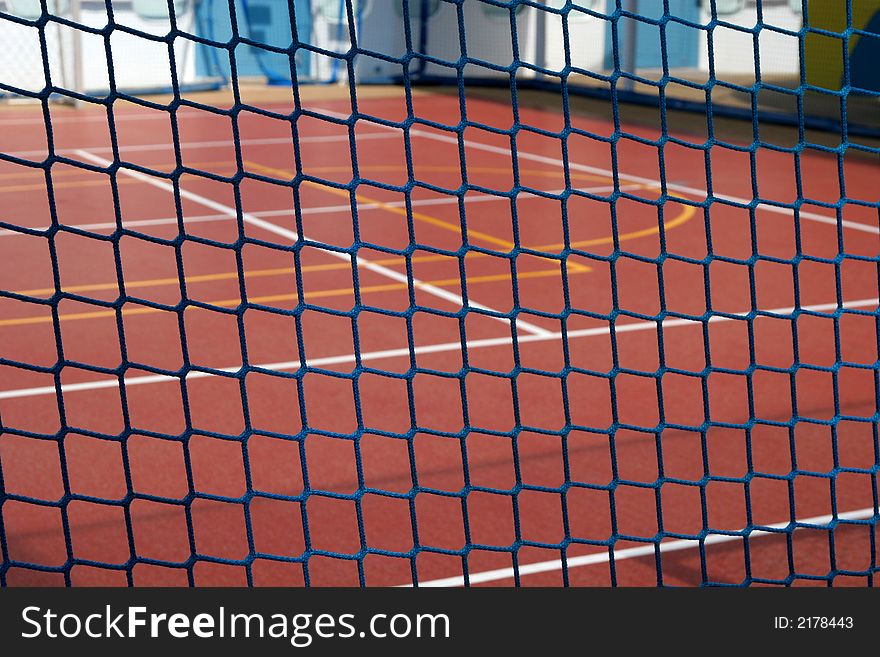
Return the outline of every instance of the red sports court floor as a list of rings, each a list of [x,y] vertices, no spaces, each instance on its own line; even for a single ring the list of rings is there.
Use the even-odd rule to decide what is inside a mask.
[[[41,566],[9,568],[8,584],[62,584],[69,557],[73,584],[125,584],[128,560],[134,585],[283,585],[394,585],[412,583],[412,560],[360,550],[412,551],[416,519],[419,582],[461,584],[464,546],[471,583],[513,585],[511,547],[517,540],[554,546],[566,538],[606,542],[612,534],[642,539],[617,541],[612,578],[607,547],[574,543],[565,549],[570,585],[656,585],[657,561],[650,540],[663,531],[662,584],[687,585],[877,569],[875,527],[802,528],[793,533],[713,539],[704,547],[674,538],[710,528],[734,533],[751,524],[783,527],[793,519],[826,525],[830,513],[877,520],[877,317],[857,314],[701,322],[668,319],[658,340],[657,324],[643,319],[666,310],[693,315],[804,308],[831,314],[839,305],[872,313],[878,308],[877,208],[846,204],[841,229],[829,204],[845,197],[877,204],[877,164],[863,159],[840,159],[808,150],[799,156],[758,148],[754,182],[748,153],[715,147],[710,152],[714,195],[746,203],[755,195],[784,204],[806,197],[798,223],[786,209],[764,203],[756,210],[753,236],[748,210],[716,202],[708,224],[702,207],[669,199],[661,216],[666,252],[687,258],[655,263],[662,250],[657,208],[631,197],[657,200],[664,173],[670,196],[698,203],[706,200],[705,152],[667,143],[661,172],[656,147],[631,139],[620,140],[614,162],[608,144],[574,135],[567,142],[570,185],[603,197],[622,190],[613,219],[607,201],[571,197],[565,234],[560,201],[522,193],[515,202],[474,190],[466,195],[467,241],[480,249],[460,260],[447,254],[462,247],[459,200],[421,187],[412,192],[411,229],[403,195],[377,186],[407,184],[403,133],[364,121],[355,128],[358,170],[353,172],[347,127],[304,117],[298,124],[303,174],[344,185],[357,176],[373,182],[359,185],[357,234],[348,190],[308,181],[299,188],[299,226],[293,212],[294,157],[289,123],[243,113],[238,128],[246,177],[237,198],[229,179],[238,173],[229,119],[187,108],[177,113],[182,166],[214,176],[181,175],[182,241],[173,191],[164,179],[120,169],[115,188],[128,234],[115,241],[114,189],[108,174],[57,163],[50,173],[59,224],[75,228],[45,236],[0,230],[1,289],[41,300],[54,294],[53,258],[67,297],[57,307],[0,296],[1,358],[49,369],[61,358],[82,364],[61,370],[62,405],[53,375],[0,364],[0,454],[6,498],[2,508],[6,559]],[[452,133],[420,126],[411,136],[414,179],[450,191],[468,184],[501,192],[517,185],[557,193],[567,187],[560,140],[521,131],[514,166],[509,138],[469,126],[462,152]],[[122,160],[167,174],[176,167],[168,112],[129,107],[115,114]],[[0,166],[1,221],[35,229],[52,223],[44,171],[3,162]],[[105,115],[89,109],[53,115],[53,137],[58,153],[89,166],[106,167],[113,158]],[[0,115],[4,153],[32,160],[45,158],[47,138],[41,115],[24,110]],[[564,584],[560,550],[525,544],[515,555],[522,585]],[[301,232],[308,240],[345,249],[358,240],[394,250],[407,248],[410,229],[419,246],[411,258],[362,247],[355,282],[348,254],[307,245],[296,259],[287,249]],[[460,119],[457,97],[416,95],[415,115],[451,125]],[[504,258],[515,243],[557,255],[566,243],[602,258],[613,253],[615,229],[623,256],[615,261],[571,255],[563,271],[557,259],[532,255]],[[471,305],[503,313],[520,306],[515,353],[509,321],[471,312],[464,323],[468,376],[454,377],[464,365],[459,311],[465,294]],[[468,99],[468,119],[503,129],[512,124],[509,106]],[[359,111],[393,121],[406,118],[404,101],[396,98],[362,100]],[[190,373],[185,383],[156,371],[175,371],[190,366],[237,372],[245,362],[263,369],[243,377]],[[521,122],[547,130],[563,129],[560,111],[522,109]],[[417,312],[411,322],[381,313],[410,308],[407,275],[416,278],[414,302],[448,315]],[[743,426],[753,417],[772,424],[687,430],[649,431],[660,423],[698,427],[706,420]],[[613,342],[605,320],[564,313],[567,306],[600,314],[622,309]],[[573,116],[574,125],[607,138],[615,131],[611,121]],[[560,436],[567,423],[600,428],[625,425],[612,436],[583,430]],[[323,101],[308,108],[348,116],[349,101]],[[608,378],[560,371],[569,365],[601,373],[620,368],[611,388]],[[653,375],[662,366],[692,373],[715,367],[705,378],[666,372],[659,387]],[[833,260],[841,251],[870,260],[796,261],[797,253]],[[316,369],[298,381],[272,372],[294,373],[303,360]],[[754,262],[700,264],[711,253]],[[656,140],[658,131],[624,124],[626,132]],[[128,361],[124,391],[109,371]],[[866,585],[868,577],[840,575],[834,584]],[[411,384],[376,372],[404,373],[420,367]],[[298,325],[291,314],[301,293],[307,306]],[[283,560],[311,551],[307,569]],[[118,314],[110,305],[122,292],[132,298]],[[184,298],[193,304],[181,315],[169,309]],[[345,499],[363,488],[391,492]],[[352,380],[356,351],[366,372]],[[565,484],[616,485],[612,492]],[[463,440],[450,436],[467,425],[475,429]],[[810,368],[844,363],[834,374]],[[410,440],[399,437],[415,425],[423,429]],[[346,313],[362,303],[355,327]],[[525,368],[510,385],[515,359]],[[68,426],[61,449],[53,434]],[[240,229],[251,242],[236,250]],[[418,349],[411,363],[407,332]],[[745,375],[752,361],[766,368]],[[526,426],[515,441],[504,434]],[[793,415],[808,419],[786,428]]]

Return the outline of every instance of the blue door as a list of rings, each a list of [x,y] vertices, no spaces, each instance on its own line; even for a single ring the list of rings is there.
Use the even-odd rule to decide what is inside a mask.
[[[235,0],[236,18],[241,36],[272,46],[288,48],[292,41],[288,0]],[[289,56],[253,47],[237,47],[236,54],[237,75],[266,77],[270,83],[290,84]],[[228,0],[202,0],[197,7],[197,33],[201,36],[221,42],[229,40],[232,35]],[[230,75],[229,59],[226,50],[201,45],[197,49],[197,69],[200,75]],[[293,0],[298,38],[303,42],[309,41],[311,34],[310,0]],[[298,76],[308,76],[310,71],[309,51],[299,50],[296,55],[296,68]]]
[[[670,68],[696,67],[698,63],[699,30],[669,21],[666,30],[666,44],[668,64]],[[636,36],[637,40],[636,59],[636,68],[662,68],[661,34],[659,26],[644,22],[638,21]],[[700,9],[699,0],[669,0],[670,14],[695,23],[700,23]],[[636,11],[647,18],[656,20],[663,16],[663,0],[637,0],[629,5],[636,5]],[[620,21],[618,31],[621,67],[624,67],[629,27],[629,19]],[[611,26],[613,22],[609,21],[606,28],[605,53],[605,67],[609,69],[614,68],[612,33]],[[612,12],[616,6],[616,0],[608,0],[607,12]],[[622,7],[627,8],[627,1],[623,0]]]
[[[880,76],[877,65],[880,60],[880,9],[870,20],[855,45],[850,56],[850,73],[852,86],[871,91],[880,91]]]

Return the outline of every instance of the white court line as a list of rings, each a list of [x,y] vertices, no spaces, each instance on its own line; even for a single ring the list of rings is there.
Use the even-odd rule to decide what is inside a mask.
[[[147,226],[178,224],[177,217],[155,219],[124,221],[123,228],[131,228]],[[410,202],[412,206],[430,206],[459,204],[459,197],[440,197],[427,199],[417,199]],[[302,215],[350,211],[351,204],[320,206],[300,209]],[[201,215],[183,219],[184,224],[218,221],[229,221],[234,218],[225,214]],[[464,200],[465,204],[496,201],[510,201],[507,197],[484,194],[467,195]],[[372,203],[357,204],[358,211],[381,209],[385,207],[406,208],[406,201],[389,201],[379,205]],[[82,230],[115,230],[117,226],[116,222],[71,225],[66,227]],[[289,216],[295,212],[291,209],[259,211],[249,213],[257,217]],[[612,185],[588,188],[577,188],[579,191],[596,194],[613,191]],[[10,230],[0,230],[0,237],[22,236],[26,233]],[[539,198],[536,194],[521,192],[517,198]],[[640,189],[644,186],[640,185],[621,186],[620,189]],[[31,230],[44,231],[49,229],[48,225],[30,229]],[[551,190],[549,194],[560,194],[566,190]]]
[[[175,151],[172,143],[161,143],[119,146],[119,151],[124,152]],[[218,148],[232,146],[235,142],[231,140],[214,140],[210,141],[193,141],[180,143],[181,150]],[[319,135],[299,137],[297,142],[305,143],[350,142],[349,135]],[[287,137],[239,139],[239,143],[243,145],[262,145],[293,144],[292,136]],[[78,150],[86,150],[93,153],[112,153],[112,147],[108,146],[87,147],[56,149],[55,154],[73,154]],[[378,132],[360,133],[356,136],[356,141],[379,139],[391,139],[397,137],[392,132]],[[35,150],[3,152],[7,155],[23,158],[32,157],[45,157],[48,149],[33,149]]]
[[[462,307],[466,306],[496,313],[500,312],[470,299],[466,305],[462,296],[414,278],[410,279],[406,273],[399,272],[361,257],[357,256],[358,267],[366,269],[390,279],[407,285],[411,283],[422,291]],[[294,242],[299,240],[297,233],[247,213],[241,213],[242,221]],[[179,193],[181,198],[186,198],[218,212],[237,218],[239,213],[233,208],[190,191],[180,188]],[[131,169],[120,168],[120,173],[175,194],[174,185]],[[518,318],[514,321],[516,327],[535,335],[550,334],[548,330]],[[113,163],[84,150],[77,150],[78,156],[104,167],[109,167]],[[351,263],[351,256],[346,253],[324,249],[328,255]],[[507,318],[490,316],[489,317],[510,327],[511,323]]]
[[[835,226],[839,225],[855,230],[880,235],[880,227],[830,217],[808,211],[802,210],[798,213],[800,218]],[[561,159],[532,153],[517,149],[517,158],[561,167],[566,164]],[[512,155],[510,148],[498,147],[468,139],[464,139],[465,146],[479,150],[506,155]],[[568,161],[569,168],[583,172],[613,178],[613,172],[606,169]],[[419,129],[411,129],[411,134],[429,139],[458,145],[459,140],[454,137],[434,133]],[[667,189],[681,192],[699,197],[705,197],[707,190],[674,183],[666,182]],[[650,186],[655,188],[660,186],[662,182],[644,177],[618,172],[618,178]],[[767,204],[759,204],[756,209],[794,217],[794,210]],[[744,205],[750,204],[753,200],[715,192],[713,197]],[[347,115],[318,107],[320,112],[339,118],[350,118]],[[398,129],[378,124],[372,124],[377,127],[395,131]]]
[[[799,216],[805,219],[833,226],[841,225],[842,227],[874,234],[880,234],[880,227],[823,215],[805,210],[800,210]],[[556,166],[564,166],[562,159],[539,155],[518,149],[517,154],[519,158]],[[376,128],[387,131],[357,135],[356,141],[370,139],[393,138],[398,131],[396,128],[375,123]],[[613,173],[606,169],[569,161],[568,164],[571,169],[612,178]],[[511,154],[510,149],[486,144],[468,139],[465,143],[466,147],[507,155]],[[419,129],[412,129],[411,134],[437,141],[458,144],[458,138],[438,134]],[[706,195],[707,190],[675,183],[667,182],[667,189],[701,197]],[[618,172],[620,178],[652,187],[660,187],[660,181],[624,173]],[[348,135],[328,135],[326,136],[300,137],[298,141],[305,143],[312,141],[349,141]],[[180,146],[189,148],[226,146],[233,142],[220,140],[203,142],[185,142]],[[758,204],[757,209],[763,211],[790,216],[794,216],[794,210],[767,204]],[[265,144],[290,143],[290,138],[269,138],[265,139],[241,140],[243,144]],[[744,205],[751,203],[749,199],[715,192],[714,196],[719,199]],[[120,151],[153,150],[160,150],[167,147],[163,144],[123,147]],[[347,115],[324,108],[317,108],[320,112],[339,118],[348,118]],[[43,155],[46,151],[21,151],[17,154],[22,157]],[[110,147],[97,147],[87,149],[93,152],[111,152]],[[62,149],[57,152],[75,152],[80,149]]]
[[[100,113],[94,114],[85,114],[73,116],[54,116],[51,120],[51,124],[75,122],[79,124],[85,122],[102,122],[107,123],[107,119],[106,114]],[[168,111],[164,111],[160,114],[130,114],[122,113],[114,114],[114,121],[144,121],[155,120],[161,118],[168,119]],[[45,125],[45,120],[40,116],[39,118],[35,117],[0,119],[0,126]],[[178,112],[178,118],[189,118],[188,114],[193,113]]]
[[[842,220],[801,209],[799,216],[805,219],[825,224],[876,234],[880,234],[880,227],[870,225],[848,220]],[[563,161],[558,158],[549,157],[518,150],[517,154],[519,158],[556,166],[563,166]],[[569,161],[568,164],[571,169],[608,177],[614,176],[610,170]],[[458,138],[429,132],[419,129],[412,129],[411,134],[442,142],[458,144]],[[464,144],[470,148],[507,155],[511,154],[510,149],[488,145],[468,139]],[[667,189],[697,196],[705,196],[708,190],[667,182]],[[367,139],[380,139],[382,134],[387,134],[391,139],[399,129],[379,124],[374,124],[376,128],[383,129],[385,133],[368,133],[357,136],[356,141]],[[652,179],[618,172],[620,178],[657,188],[661,182]],[[305,143],[309,141],[349,141],[348,135],[329,135],[327,136],[300,137],[299,141]],[[790,216],[795,215],[792,209],[759,203],[757,210]],[[182,147],[213,147],[229,145],[231,141],[183,142]],[[275,138],[263,140],[241,140],[242,144],[259,144],[290,143],[290,138]],[[714,196],[720,199],[744,205],[748,205],[752,200],[716,192]],[[123,147],[120,151],[157,150],[164,148],[163,144]],[[348,118],[348,115],[323,108],[317,108],[320,112],[339,118]],[[18,156],[23,157],[44,155],[45,151],[19,151]],[[126,119],[135,120],[158,118],[151,116],[132,115]],[[94,152],[111,152],[109,147],[97,147],[87,149]],[[62,149],[57,152],[75,152],[81,149]],[[180,113],[185,118],[201,115]],[[102,116],[88,118],[90,120],[107,118]],[[26,122],[43,123],[42,119],[36,120]],[[0,119],[0,125],[11,123]]]
[[[696,548],[700,542],[686,540],[676,540],[654,545],[614,550],[614,560],[620,560],[655,555],[657,550],[663,553]],[[876,517],[876,509],[871,507],[850,512],[802,519],[796,522],[826,528],[834,520],[857,520]],[[880,235],[880,228],[856,222],[834,218],[802,210],[798,216],[817,222]],[[506,568],[469,574],[469,583],[474,584],[513,578],[514,568]],[[522,565],[518,568],[519,576],[561,570],[564,566],[559,559]],[[611,556],[607,552],[568,558],[566,566],[571,568],[609,562]],[[56,394],[55,386],[0,392],[0,399]],[[118,379],[63,385],[62,392],[118,387]],[[297,234],[248,214],[242,217],[247,222],[296,241]],[[181,195],[223,212],[228,216],[237,217],[235,210],[182,190]],[[411,351],[407,348],[361,354],[361,360],[408,356]],[[416,354],[452,351],[462,348],[460,343],[445,343],[414,348]],[[175,377],[157,376],[126,377],[125,385],[178,381]],[[541,329],[531,335],[518,337],[518,341],[527,342],[560,339],[563,335]],[[452,577],[419,583],[421,587],[464,586],[464,577]],[[510,344],[513,338],[505,337],[467,342],[467,349]],[[519,158],[563,167],[562,160],[521,151],[517,151]],[[615,327],[615,332],[657,329],[656,322],[636,322]],[[569,161],[569,168],[598,175],[613,176],[612,171]],[[568,332],[569,339],[610,333],[609,326]],[[509,155],[510,150],[466,139],[466,147]],[[354,354],[311,360],[313,366],[355,361]],[[743,540],[741,535],[710,535],[702,543],[710,545]],[[668,189],[698,196],[706,195],[706,190],[667,182]],[[458,144],[458,139],[416,129],[411,133],[425,138]],[[260,366],[272,370],[295,369],[301,366],[298,360]],[[617,172],[620,178],[642,184],[656,186],[659,181]],[[758,210],[793,216],[793,210],[760,203]],[[878,298],[843,303],[843,308],[878,305]],[[806,306],[802,309],[820,312],[838,309],[837,303]],[[700,324],[692,320],[664,320],[663,328]],[[729,195],[715,193],[716,198],[745,205],[750,204],[750,200]],[[0,126],[43,122],[39,120],[0,120]],[[76,154],[107,166],[111,164],[77,148]],[[145,182],[173,191],[173,187],[143,175]],[[769,529],[787,529],[791,524],[790,520],[765,526]],[[769,535],[775,532],[754,529],[747,535],[751,538]],[[786,315],[794,312],[793,307],[768,311],[774,314]],[[190,372],[186,379],[214,376],[203,372]],[[708,322],[733,321],[726,317],[712,316]],[[240,366],[220,370],[231,373],[240,371]],[[121,170],[124,174],[139,177],[138,172]],[[133,115],[125,119],[138,120],[149,117]],[[321,110],[344,118],[342,114]],[[464,304],[459,297],[457,303]]]
[[[171,110],[154,110],[147,108],[147,113],[139,112],[114,112],[114,122],[168,120]],[[80,124],[84,122],[100,122],[107,123],[107,114],[102,112],[86,113],[75,113],[57,114],[51,118],[51,123],[73,123]],[[45,125],[44,117],[27,117],[0,119],[0,126],[33,125]],[[176,112],[176,118],[181,119],[204,119],[206,112],[191,109]],[[223,115],[210,113],[211,118],[224,118]]]
[[[798,216],[803,219],[834,226],[840,225],[846,228],[874,234],[880,234],[880,227],[863,224],[858,222],[830,217],[801,209]],[[519,150],[516,157],[529,160],[563,167],[563,160],[538,155]],[[571,169],[610,177],[614,174],[609,170],[569,161],[568,165]],[[699,197],[707,194],[708,190],[667,182],[667,189]],[[660,182],[649,178],[623,173],[617,173],[620,179],[656,187],[660,186]],[[757,205],[757,210],[790,216],[794,217],[794,210],[762,203]],[[510,154],[510,150],[496,147],[466,139],[465,145],[476,149]],[[744,205],[750,204],[753,200],[715,192],[714,197],[723,200]],[[432,139],[447,140],[442,136],[420,130],[413,130],[412,134]],[[455,143],[459,143],[453,138],[448,139]]]
[[[610,562],[610,553],[605,551],[568,558],[564,567],[561,559],[551,560],[520,565],[517,570],[520,576],[556,571]],[[681,539],[636,547],[613,550],[615,561],[655,555],[657,550],[662,553],[698,548],[701,543],[694,540]],[[877,511],[873,506],[862,509],[830,515],[817,516],[794,520],[798,523],[815,526],[810,528],[821,529],[830,529],[830,524],[836,520],[861,520],[877,518]],[[469,574],[469,585],[515,578],[515,570],[511,567]],[[766,525],[759,525],[767,529],[755,529],[747,533],[749,539],[780,534],[769,530],[784,530],[792,526],[792,520]],[[465,584],[463,575],[420,582],[418,587],[459,587]],[[710,534],[702,542],[706,546],[744,540],[744,535]],[[405,584],[400,587],[412,587],[412,584]]]
[[[843,308],[856,308],[878,306],[879,298],[846,301],[840,307],[836,302],[804,306],[800,310],[816,312],[828,312]],[[118,378],[106,379],[62,385],[62,392],[75,392],[119,387]],[[0,400],[56,394],[55,386],[45,386],[0,391]],[[410,356],[410,347],[360,353],[361,362]],[[416,346],[413,351],[415,355],[460,351],[463,345],[459,342],[442,343]],[[161,375],[144,375],[124,378],[125,386],[177,382],[180,378]],[[316,367],[356,362],[356,354],[338,355],[309,359],[307,365]],[[510,336],[467,341],[466,345],[467,350],[509,345],[514,341]],[[615,325],[614,334],[658,329],[657,322],[646,321]],[[572,339],[609,334],[611,330],[608,325],[591,328],[568,331],[567,338]],[[537,342],[562,339],[562,332],[548,332],[544,334],[521,335],[516,338],[518,343]],[[253,366],[272,371],[296,370],[301,367],[301,361],[284,361]],[[682,319],[668,319],[663,322],[663,329],[690,326],[702,326],[701,322]],[[736,318],[748,316],[749,311],[743,311],[732,316],[710,316],[708,323],[720,323],[732,321]],[[789,316],[794,312],[795,308],[787,307],[764,311],[772,315]],[[193,371],[186,374],[187,381],[216,375],[208,372]],[[216,369],[216,371],[227,373],[239,373],[242,369],[241,365]]]

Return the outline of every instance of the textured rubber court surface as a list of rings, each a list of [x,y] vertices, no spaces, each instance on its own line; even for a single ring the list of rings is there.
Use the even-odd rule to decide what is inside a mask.
[[[242,113],[234,135],[228,118],[184,108],[178,114],[180,208],[168,179],[137,172],[138,167],[168,173],[177,167],[168,112],[129,108],[115,113],[120,158],[130,166],[108,176],[114,157],[106,117],[92,109],[52,116],[54,149],[81,166],[54,164],[49,194],[45,170],[0,162],[0,221],[44,231],[56,210],[61,232],[0,231],[0,452],[5,493],[2,516],[8,584],[64,584],[66,563],[72,584],[396,585],[437,580],[507,585],[684,585],[773,581],[803,584],[867,585],[878,564],[874,523],[828,525],[831,513],[863,521],[877,517],[878,216],[876,162],[821,153],[723,148],[706,151],[669,142],[658,158],[657,131],[630,125],[614,150],[603,140],[572,135],[566,142],[528,130],[517,135],[515,158],[508,135],[468,127],[463,146],[453,132],[418,125],[411,133],[412,197],[382,187],[408,184],[403,131],[362,120],[354,127],[302,117],[295,155],[289,123]],[[4,154],[36,161],[47,156],[44,120],[32,111],[0,115]],[[416,116],[453,125],[461,116],[457,97],[415,96]],[[468,99],[468,119],[506,130],[513,122],[509,106]],[[392,122],[406,119],[406,106],[399,98],[362,101],[360,111]],[[564,127],[558,110],[523,109],[520,123],[556,133]],[[573,117],[576,126],[609,140],[614,122]],[[347,118],[350,104],[326,100],[311,110]],[[717,201],[706,207],[708,162]],[[354,269],[346,248],[365,242]],[[771,533],[742,538],[744,528],[770,527]],[[563,204],[558,196],[568,187],[585,191]],[[116,235],[115,193],[126,232]],[[708,528],[718,543],[692,541]],[[292,186],[297,158],[305,181]],[[787,208],[805,197],[797,220]],[[784,530],[794,519],[817,526]]]

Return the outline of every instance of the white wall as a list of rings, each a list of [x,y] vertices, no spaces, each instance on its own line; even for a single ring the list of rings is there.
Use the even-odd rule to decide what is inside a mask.
[[[581,12],[571,11],[568,20],[571,66],[590,71],[601,71],[604,64],[604,58],[606,27],[607,20]],[[561,17],[547,12],[545,19],[545,60],[547,68],[557,71],[565,67],[565,44]],[[581,2],[582,6],[589,2]]]
[[[91,93],[109,90],[108,64],[103,37],[75,30],[53,23],[46,30],[52,84],[73,89],[75,59],[74,54],[74,31],[79,33],[82,46],[81,66],[83,89]],[[116,31],[110,38],[111,58],[118,89],[164,88],[171,86],[171,65],[166,42],[154,42],[144,38]],[[35,92],[45,88],[46,82],[37,29],[0,19],[0,81]],[[115,22],[155,35],[165,35],[169,29],[169,20],[144,20],[131,11],[123,9],[114,12]],[[195,49],[183,39],[176,39],[174,47],[180,83],[195,81]],[[81,23],[90,27],[101,28],[108,24],[106,10],[97,3],[87,3],[81,12]],[[194,14],[190,13],[177,19],[179,28],[187,31],[191,29]]]
[[[752,35],[718,25],[714,31],[714,44],[713,53],[717,79],[725,79],[726,75],[755,75],[754,39]],[[761,73],[765,75],[788,74],[799,74],[799,60],[798,39],[762,28],[758,41]],[[802,15],[793,11],[786,4],[764,6],[763,23],[795,32],[802,28]],[[757,25],[757,9],[751,5],[736,13],[720,17],[719,19],[735,25],[751,28]],[[708,37],[705,31],[701,31],[699,70],[709,73]],[[707,25],[711,19],[710,13],[704,9],[700,21]]]

